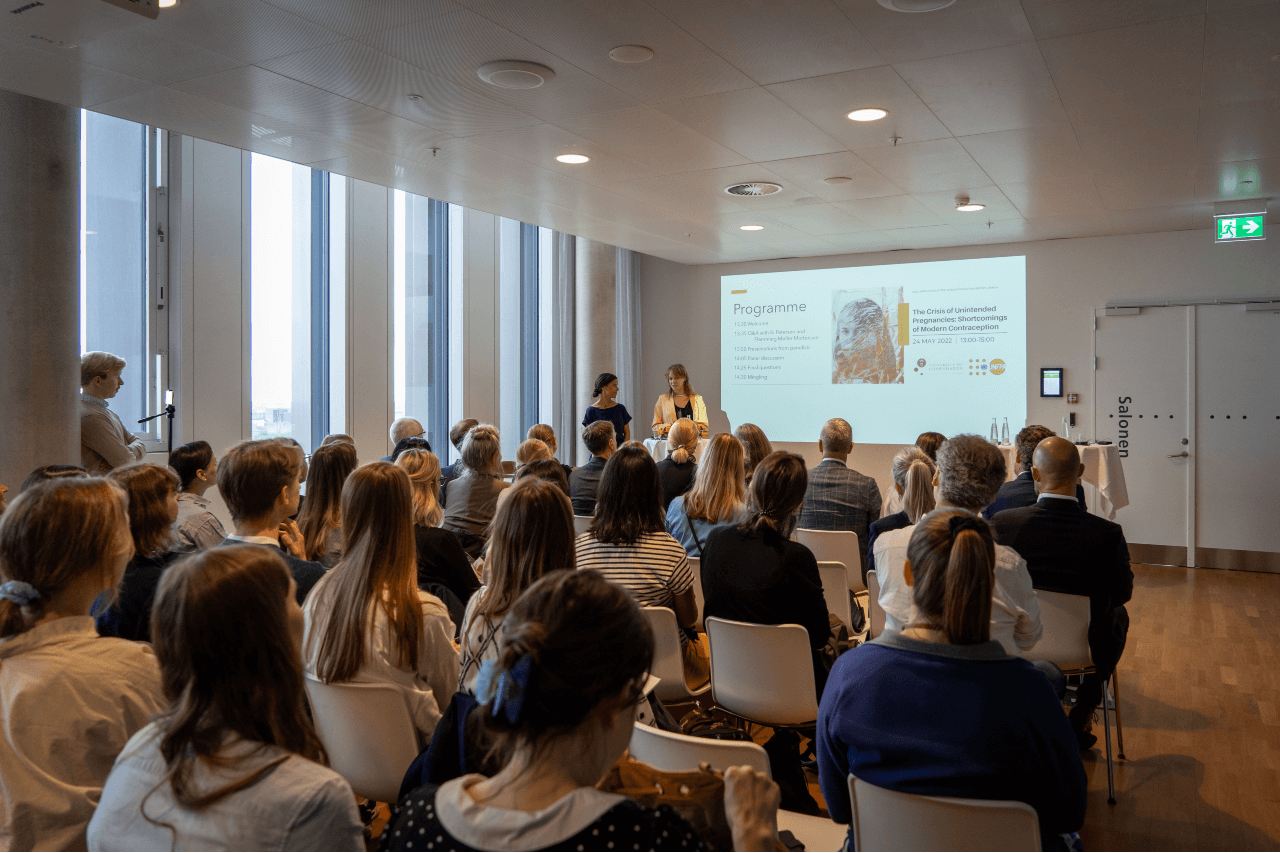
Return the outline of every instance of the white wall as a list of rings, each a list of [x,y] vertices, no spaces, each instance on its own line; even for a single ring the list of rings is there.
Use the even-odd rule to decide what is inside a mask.
[[[1091,396],[1093,309],[1115,301],[1280,296],[1280,244],[1274,241],[1215,246],[1212,231],[1206,230],[951,248],[695,266],[686,266],[645,255],[641,266],[644,399],[653,400],[665,389],[665,367],[679,361],[688,368],[695,389],[706,397],[713,432],[732,428],[719,406],[721,384],[719,280],[724,275],[1018,255],[1027,256],[1027,364],[1028,421],[1058,428],[1064,415],[1073,410],[1086,436],[1091,436],[1095,401]],[[884,491],[890,484],[888,468],[897,445],[857,445],[849,464],[877,480]],[[1080,404],[1038,397],[1038,366],[1064,366],[1067,393],[1080,393]],[[775,448],[801,453],[813,465],[819,457],[815,436],[812,444],[776,443]],[[832,411],[829,415],[845,417],[853,426],[856,441],[859,419],[874,417],[874,412]]]

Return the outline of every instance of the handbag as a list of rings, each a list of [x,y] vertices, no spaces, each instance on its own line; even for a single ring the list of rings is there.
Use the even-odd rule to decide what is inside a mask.
[[[660,770],[637,760],[625,752],[596,787],[601,791],[619,794],[635,801],[646,808],[654,809],[659,805],[668,805],[690,824],[700,839],[712,850],[733,850],[733,842],[724,807],[724,783],[722,774],[714,770],[705,762],[701,762],[698,770],[676,772]]]

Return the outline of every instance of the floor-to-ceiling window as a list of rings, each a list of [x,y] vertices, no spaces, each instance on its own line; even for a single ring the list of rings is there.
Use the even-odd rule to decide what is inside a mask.
[[[499,221],[499,353],[500,427],[504,458],[513,459],[517,448],[531,426],[541,421],[550,411],[550,318],[548,301],[550,296],[550,230],[502,217]]]

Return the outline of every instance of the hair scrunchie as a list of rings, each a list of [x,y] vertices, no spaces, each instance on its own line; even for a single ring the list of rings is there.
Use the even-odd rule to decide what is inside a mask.
[[[12,580],[0,585],[0,597],[10,601],[21,607],[29,606],[33,602],[41,598],[40,592],[32,585],[24,581]]]
[[[519,658],[510,670],[499,670],[497,662],[493,660],[486,661],[482,664],[476,683],[476,698],[481,704],[492,702],[491,713],[493,717],[505,717],[511,725],[517,725],[520,720],[532,668],[532,657],[526,654]]]
[[[982,523],[976,518],[964,515],[957,515],[951,517],[948,522],[950,536],[953,541],[962,532],[966,530],[970,530],[981,533],[983,528]]]

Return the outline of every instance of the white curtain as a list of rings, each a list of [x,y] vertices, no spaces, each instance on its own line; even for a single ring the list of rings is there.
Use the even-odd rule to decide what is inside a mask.
[[[616,248],[615,358],[621,391],[619,400],[632,415],[631,439],[642,440],[650,436],[651,410],[640,398],[641,376],[641,311],[640,307],[639,254],[627,249]]]
[[[557,436],[557,456],[562,463],[573,464],[577,454],[579,414],[576,410],[574,386],[575,380],[575,302],[576,238],[572,235],[556,231],[554,235],[553,302],[555,312],[553,328],[555,362],[552,367],[550,379],[553,383],[553,416],[550,422]]]

